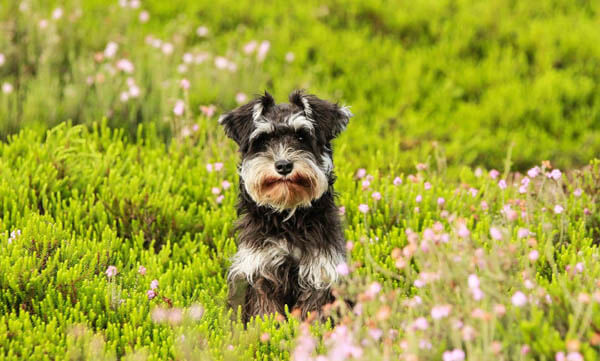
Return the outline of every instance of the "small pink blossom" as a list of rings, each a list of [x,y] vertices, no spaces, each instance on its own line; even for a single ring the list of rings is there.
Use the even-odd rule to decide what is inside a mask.
[[[209,31],[207,27],[205,26],[199,26],[196,30],[196,32],[197,36],[201,37],[205,37],[207,36]]]
[[[161,47],[161,52],[162,50],[163,54],[168,55],[172,54],[174,50],[174,45],[168,42],[164,42]]]
[[[156,297],[156,293],[155,291],[151,289],[152,290],[148,290],[147,293],[148,300],[151,300],[155,298]]]
[[[486,211],[486,209],[487,211],[489,207],[487,202],[485,201],[481,201],[480,205],[482,210]]]
[[[287,52],[285,56],[285,60],[289,63],[293,62],[295,58],[295,56],[293,52]]]
[[[431,183],[427,182],[425,182],[424,185],[424,189],[427,190],[431,189]]]
[[[231,183],[229,181],[225,180],[223,180],[221,184],[222,188],[225,190],[229,189],[231,187]]]
[[[520,352],[522,355],[526,355],[526,354],[530,353],[531,349],[530,350],[530,346],[525,344],[525,345],[522,346]]]
[[[369,212],[369,206],[366,204],[360,204],[358,207],[359,211],[364,214],[367,214],[365,213]]]
[[[498,187],[503,190],[507,188],[507,184],[505,180],[503,179],[498,182]]]
[[[149,12],[144,10],[145,11],[141,11],[138,18],[141,23],[145,23],[149,21],[150,17],[150,16]]]
[[[59,19],[63,16],[63,12],[62,8],[55,8],[52,13],[52,17],[54,20],[58,20]]]
[[[143,276],[146,274],[146,268],[142,265],[140,265],[138,269],[138,273]]]
[[[366,170],[367,169],[361,168],[359,169],[358,169],[356,173],[356,177],[359,179],[361,179],[366,176],[367,173]]]
[[[206,167],[207,172],[213,172],[213,164],[209,163],[208,164],[207,162]]]
[[[563,213],[564,209],[561,205],[556,205],[554,208],[554,212],[555,214],[559,214]]]
[[[377,201],[381,200],[382,196],[380,192],[373,192],[372,194],[372,198]]]
[[[244,53],[249,54],[250,54],[255,51],[258,45],[258,44],[256,40],[252,40],[244,45],[243,49]]]
[[[539,257],[539,252],[536,250],[531,250],[528,255],[528,259],[533,262],[535,262]]]
[[[362,189],[365,190],[369,188],[370,186],[370,181],[366,179],[362,181],[361,184]]]
[[[215,162],[214,165],[214,170],[217,171],[217,172],[222,170],[224,166],[225,165],[221,162]]]
[[[431,317],[436,320],[439,319],[449,316],[452,306],[451,305],[444,305],[434,306],[431,311]]]
[[[245,93],[239,92],[238,92],[235,97],[236,101],[238,104],[242,104],[246,102],[248,99],[247,95]]]
[[[217,204],[221,204],[222,203],[224,199],[224,195],[219,195],[218,197],[217,195],[216,202]]]
[[[583,191],[581,188],[578,188],[573,191],[573,195],[576,197],[580,197],[582,195]]]
[[[564,352],[560,351],[555,354],[555,361],[566,361],[566,357]]]
[[[493,169],[489,171],[489,175],[492,179],[496,179],[499,176],[500,172],[494,169]]]
[[[188,79],[184,78],[180,81],[180,87],[185,90],[188,90],[190,87],[190,81]]]
[[[469,188],[469,192],[473,198],[477,196],[478,192],[478,190],[474,188]]]
[[[465,358],[465,354],[463,350],[459,349],[455,349],[451,351],[445,351],[443,354],[443,361],[463,361]]]
[[[429,326],[427,319],[423,317],[420,317],[416,319],[413,324],[414,328],[418,330],[426,330]]]
[[[12,84],[7,82],[4,82],[2,85],[2,91],[4,94],[8,94],[13,92],[14,89]]]
[[[402,184],[402,179],[399,177],[395,177],[393,181],[393,185],[398,186]]]
[[[529,229],[525,228],[519,228],[517,234],[518,238],[524,238],[530,235],[530,233]]]
[[[150,289],[152,290],[156,290],[158,288],[159,284],[158,280],[155,279],[151,281],[150,285]]]
[[[415,200],[418,204],[419,203],[422,201],[422,194],[421,196],[420,194],[416,196]]]
[[[259,62],[261,62],[265,59],[268,52],[270,48],[270,42],[266,40],[262,41],[258,48],[257,53],[257,58]]]
[[[345,207],[346,206],[340,206],[338,209],[340,215],[343,215],[341,216],[345,215],[346,210]]]
[[[524,306],[527,302],[527,298],[525,294],[520,291],[515,292],[511,298],[511,300],[512,304],[518,307],[520,307]]]
[[[344,276],[348,275],[350,271],[348,265],[344,262],[337,265],[336,268],[337,273],[343,276]]]
[[[212,187],[211,192],[212,194],[216,195],[220,194],[221,190],[219,187]]]
[[[419,163],[416,165],[416,169],[419,171],[423,171],[427,169],[428,167],[428,165],[424,163]]]
[[[201,111],[205,116],[210,118],[211,117],[215,114],[216,110],[216,106],[214,105],[209,105],[207,106],[200,106],[200,109]]]
[[[173,113],[177,116],[182,116],[184,112],[185,108],[185,104],[183,100],[177,100],[173,109]]]
[[[110,265],[105,272],[108,278],[111,278],[115,276],[118,272],[117,268],[113,265]]]
[[[0,67],[4,65],[6,61],[6,58],[4,54],[2,53],[0,53]]]
[[[555,169],[548,173],[547,174],[548,178],[551,178],[557,181],[561,179],[562,174],[560,170],[559,169]]]
[[[541,172],[540,167],[536,166],[527,171],[527,173],[530,178],[534,178],[538,176],[540,173]]]
[[[475,289],[479,288],[480,284],[479,278],[474,274],[472,274],[468,276],[468,285],[470,289]]]
[[[566,355],[566,361],[584,361],[584,359],[582,355],[578,352],[574,351],[570,352]]]
[[[490,230],[490,236],[495,240],[501,240],[502,238],[502,234],[500,230],[499,229],[495,227],[491,227]]]
[[[464,238],[468,237],[470,234],[470,232],[466,226],[466,225],[461,223],[458,227],[458,229],[457,233],[459,237]]]

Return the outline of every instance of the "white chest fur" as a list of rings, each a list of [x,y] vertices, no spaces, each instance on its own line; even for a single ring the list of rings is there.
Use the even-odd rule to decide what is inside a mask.
[[[312,254],[303,254],[299,248],[292,245],[284,239],[268,239],[262,247],[258,249],[247,247],[242,245],[232,259],[232,264],[228,276],[230,280],[242,277],[246,278],[251,285],[255,278],[266,272],[271,272],[280,267],[286,266],[286,262],[290,262],[290,258],[298,264],[299,282],[301,288],[310,289],[320,289],[329,287],[338,280],[339,276],[336,270],[336,266],[345,261],[344,254],[337,252],[332,253],[323,251]]]

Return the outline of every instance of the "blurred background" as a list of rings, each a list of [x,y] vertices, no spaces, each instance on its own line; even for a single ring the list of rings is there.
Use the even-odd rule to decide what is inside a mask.
[[[389,163],[396,170],[413,169],[417,161],[440,156],[446,163],[499,168],[510,158],[513,170],[524,170],[542,160],[550,160],[554,166],[568,168],[583,166],[600,151],[600,2],[580,0],[530,1],[498,0],[349,1],[335,0],[276,1],[267,3],[235,0],[214,1],[104,0],[4,0],[0,5],[0,137],[5,140],[23,128],[49,128],[68,120],[77,125],[105,121],[112,127],[121,128],[133,139],[140,124],[149,125],[166,142],[187,137],[202,121],[217,129],[217,116],[267,89],[282,103],[293,89],[304,88],[316,95],[350,105],[356,115],[344,136],[343,155],[365,154],[353,166],[367,166],[367,162]]]

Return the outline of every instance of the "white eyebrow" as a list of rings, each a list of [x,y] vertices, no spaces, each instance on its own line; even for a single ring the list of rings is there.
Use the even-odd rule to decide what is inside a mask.
[[[300,113],[295,113],[289,116],[286,120],[286,124],[291,127],[295,130],[303,129],[307,130],[310,134],[314,134],[314,125],[312,121],[306,118],[302,112],[298,112]]]

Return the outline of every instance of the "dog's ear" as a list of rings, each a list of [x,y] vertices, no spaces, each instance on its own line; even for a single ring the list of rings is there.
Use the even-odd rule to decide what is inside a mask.
[[[298,90],[291,93],[289,99],[290,103],[296,105],[304,110],[306,117],[317,125],[328,141],[338,136],[346,127],[350,119],[353,115],[350,111],[348,107],[344,106],[340,107],[337,103],[333,103],[319,98],[311,94],[305,94],[302,90]]]
[[[250,135],[255,128],[255,123],[260,121],[264,113],[274,106],[275,102],[273,98],[266,90],[263,96],[258,96],[250,102],[220,116],[218,122],[223,126],[228,137],[232,138],[242,149],[245,143],[246,144],[249,139]]]

